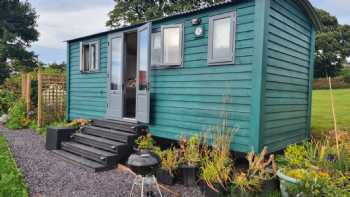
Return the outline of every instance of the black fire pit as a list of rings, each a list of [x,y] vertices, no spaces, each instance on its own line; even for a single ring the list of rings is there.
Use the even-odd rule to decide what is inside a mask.
[[[150,151],[142,150],[141,151],[137,151],[136,153],[131,155],[128,159],[127,164],[132,171],[138,175],[144,176],[153,175],[155,174],[159,167],[160,163],[160,159],[157,155]]]
[[[136,174],[130,193],[130,197],[131,196],[133,195],[134,187],[139,185],[141,188],[141,197],[143,197],[145,184],[146,185],[151,186],[155,186],[160,196],[161,197],[163,197],[162,196],[159,185],[155,177],[155,174],[158,169],[160,165],[160,158],[155,154],[150,151],[140,150],[142,151],[137,151],[136,153],[131,155],[128,159],[127,164],[132,171]],[[146,196],[154,196],[154,194],[152,190],[148,191]]]

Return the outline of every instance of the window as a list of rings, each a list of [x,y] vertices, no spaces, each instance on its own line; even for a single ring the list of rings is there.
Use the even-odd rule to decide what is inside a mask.
[[[181,23],[176,25],[167,25],[161,27],[161,32],[157,32],[152,34],[152,51],[151,62],[152,66],[161,67],[174,66],[178,66],[182,64],[182,42],[183,38],[182,27]]]
[[[152,33],[151,49],[151,65],[153,66],[157,66],[161,64],[161,32],[154,32],[156,33]]]
[[[233,12],[215,16],[209,18],[209,27],[208,50],[208,64],[218,64],[233,63],[234,61],[235,34],[236,22],[236,14]]]
[[[81,72],[88,72],[95,71],[99,69],[99,45],[98,41],[94,41],[96,42],[85,43],[81,42],[81,46],[80,48],[81,54],[80,63],[80,68]]]

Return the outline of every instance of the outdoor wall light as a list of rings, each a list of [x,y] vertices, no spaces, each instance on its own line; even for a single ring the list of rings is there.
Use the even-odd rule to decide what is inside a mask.
[[[199,18],[195,18],[193,19],[192,20],[192,25],[197,25],[201,24],[201,19]]]

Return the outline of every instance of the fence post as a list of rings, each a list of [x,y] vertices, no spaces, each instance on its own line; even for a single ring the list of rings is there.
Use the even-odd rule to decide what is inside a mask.
[[[38,127],[41,127],[42,125],[42,75],[39,71],[38,73],[38,77],[37,75],[38,83],[38,104],[37,109],[38,107],[37,117],[37,121]]]
[[[26,107],[27,112],[29,112],[31,109],[31,74],[27,74],[26,79],[26,93],[25,97]]]

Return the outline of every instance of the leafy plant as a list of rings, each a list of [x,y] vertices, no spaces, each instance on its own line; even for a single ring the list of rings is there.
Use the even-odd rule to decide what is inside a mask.
[[[6,123],[6,127],[12,129],[19,129],[28,127],[30,125],[31,121],[27,116],[26,110],[26,106],[23,100],[18,100],[9,110],[9,118],[7,122]]]
[[[248,174],[244,173],[245,172],[241,172],[235,176],[233,180],[233,185],[231,189],[232,191],[230,192],[236,193],[237,191],[245,193],[253,193],[261,190],[261,188],[262,180],[255,176],[249,177]]]
[[[180,141],[180,147],[181,161],[184,165],[191,166],[198,166],[199,163],[201,159],[200,156],[200,146],[201,138],[198,136],[200,135],[194,135],[188,139],[184,138],[181,138]]]
[[[161,167],[162,169],[167,171],[170,175],[174,176],[174,171],[178,168],[179,162],[179,157],[178,152],[175,147],[170,147],[172,148],[162,151],[160,155],[161,161]]]
[[[143,150],[147,150],[151,151],[159,156],[161,156],[161,151],[160,147],[156,146],[156,142],[155,141],[150,133],[146,134],[148,135],[141,136],[136,139],[135,142],[138,148],[139,149]]]
[[[76,119],[74,120],[69,123],[63,122],[58,122],[62,124],[62,126],[73,128],[76,128],[77,129],[83,126],[89,125],[90,124],[90,120],[82,119]],[[58,126],[57,124],[56,126]]]
[[[8,113],[9,108],[11,107],[16,99],[16,96],[11,92],[7,90],[1,89],[0,90],[0,115]]]
[[[277,170],[277,166],[274,157],[274,155],[270,155],[268,160],[264,159],[268,156],[268,151],[267,147],[264,147],[260,154],[256,154],[255,152],[251,152],[247,154],[246,159],[248,160],[249,166],[247,173],[249,177],[254,176],[258,177],[263,180],[269,180],[273,178],[276,174]],[[271,167],[271,171],[270,169],[269,167]]]
[[[203,179],[209,187],[215,191],[218,191],[216,187],[218,185],[225,189],[227,188],[227,184],[231,181],[234,163],[231,157],[230,147],[231,145],[233,135],[235,131],[228,127],[225,120],[224,120],[222,125],[217,126],[209,129],[208,132],[212,139],[212,146],[211,150],[208,146],[203,146],[203,152],[202,150],[203,159],[201,167],[201,179]]]

